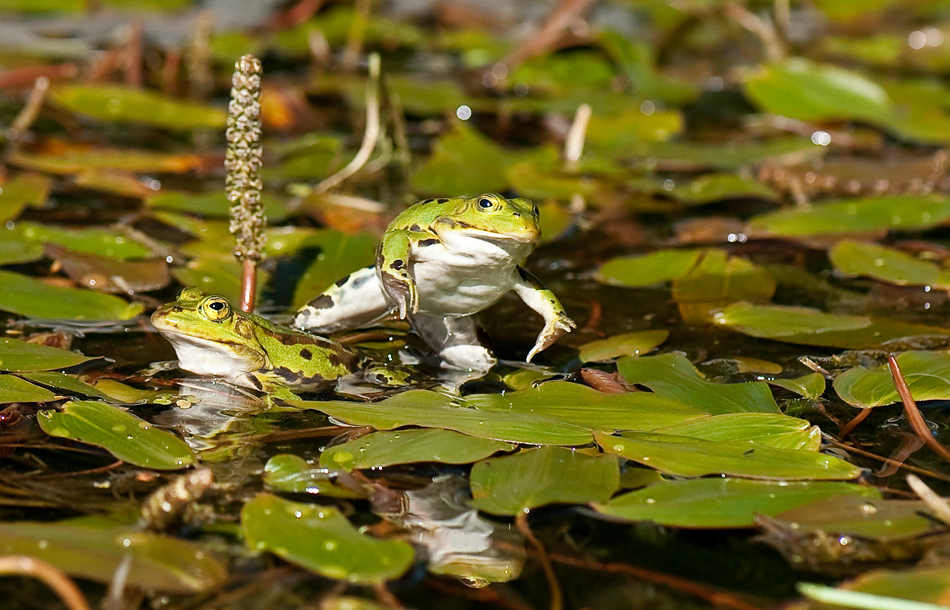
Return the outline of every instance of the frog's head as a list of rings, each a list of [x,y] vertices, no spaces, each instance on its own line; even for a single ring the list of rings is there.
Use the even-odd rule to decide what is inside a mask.
[[[187,287],[180,292],[176,300],[163,306],[151,315],[152,324],[174,347],[178,356],[180,368],[202,375],[212,375],[232,378],[249,371],[257,370],[263,366],[266,356],[249,327],[253,322],[243,312],[235,311],[225,297],[218,295],[209,295],[198,287]]]
[[[454,229],[472,233],[485,238],[496,238],[512,239],[520,242],[535,243],[540,237],[539,214],[538,207],[529,200],[521,198],[507,199],[496,193],[486,193],[474,197],[466,196],[457,198],[456,210],[451,216]]]

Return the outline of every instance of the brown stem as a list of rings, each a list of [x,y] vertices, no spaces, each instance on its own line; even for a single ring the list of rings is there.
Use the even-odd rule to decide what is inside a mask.
[[[249,258],[243,259],[240,309],[245,312],[252,313],[255,307],[257,274],[256,271],[256,262]]]
[[[888,359],[888,364],[896,390],[901,398],[907,418],[915,432],[920,436],[924,443],[945,460],[950,461],[950,449],[943,445],[934,438],[930,429],[927,425],[914,400],[895,358],[891,355]]]
[[[53,590],[70,610],[91,610],[84,596],[72,579],[61,570],[49,563],[32,557],[19,555],[0,556],[0,575],[18,575],[34,577],[42,581]]]
[[[532,532],[527,520],[527,512],[523,511],[518,513],[515,519],[516,527],[533,546],[542,565],[543,570],[548,583],[551,598],[550,605],[550,610],[563,610],[563,597],[560,585],[548,555],[542,544]]]
[[[844,440],[862,421],[868,417],[871,411],[870,407],[861,411],[844,426],[841,429],[839,433],[839,440]]]

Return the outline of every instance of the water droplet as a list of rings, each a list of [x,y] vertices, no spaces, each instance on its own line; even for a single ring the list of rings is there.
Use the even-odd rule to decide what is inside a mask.
[[[294,516],[299,519],[300,517],[301,519],[303,515],[302,511],[298,510],[294,512]]]

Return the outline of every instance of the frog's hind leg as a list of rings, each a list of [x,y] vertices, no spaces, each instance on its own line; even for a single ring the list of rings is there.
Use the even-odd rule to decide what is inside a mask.
[[[359,270],[343,278],[299,310],[293,322],[296,327],[320,333],[329,333],[357,328],[366,325],[383,317],[393,309],[393,305],[388,299],[377,276],[374,265]]]
[[[446,317],[427,314],[415,314],[410,316],[413,327],[431,349],[437,353],[442,360],[442,367],[470,371],[487,372],[498,362],[490,349],[484,345],[482,338],[483,334],[474,315],[454,317]]]

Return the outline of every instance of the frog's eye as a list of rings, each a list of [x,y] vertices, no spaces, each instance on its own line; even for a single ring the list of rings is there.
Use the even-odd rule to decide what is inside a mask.
[[[481,209],[486,210],[491,209],[495,204],[495,202],[487,198],[483,197],[478,199],[477,204]]]
[[[540,213],[539,209],[537,205],[533,205],[533,209],[532,212],[535,217],[538,217]]]
[[[213,296],[206,299],[201,305],[201,313],[211,321],[220,321],[229,317],[231,313],[230,305],[225,298],[218,296]]]

